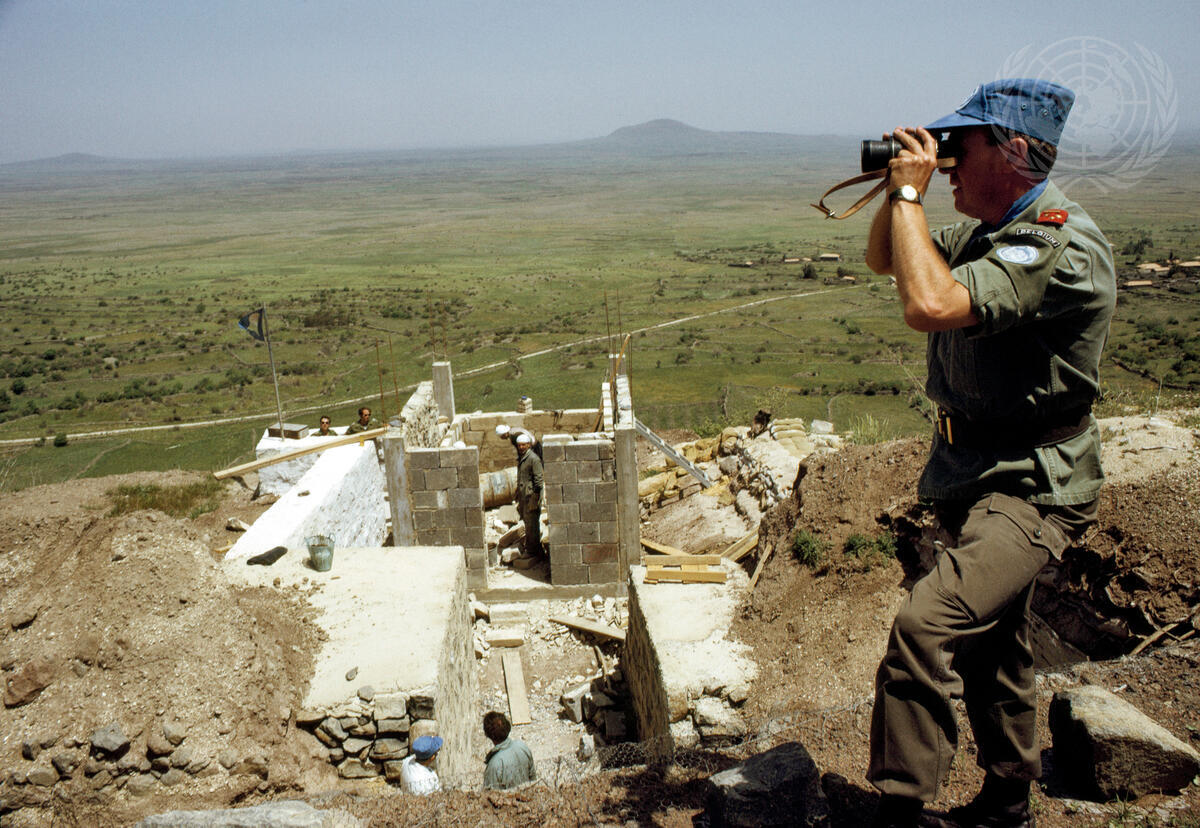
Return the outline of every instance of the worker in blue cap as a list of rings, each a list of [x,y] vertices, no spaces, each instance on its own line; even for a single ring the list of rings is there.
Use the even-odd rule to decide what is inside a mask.
[[[888,199],[879,209],[870,228],[866,261],[875,272],[894,276],[907,325],[928,335],[926,393],[937,408],[936,428],[917,494],[930,505],[946,539],[932,571],[916,582],[898,613],[876,679],[868,779],[881,791],[876,826],[920,825],[924,805],[934,800],[957,747],[954,698],[963,698],[986,778],[976,799],[949,812],[949,825],[1033,826],[1029,784],[1041,774],[1029,615],[1036,575],[1094,520],[1101,481],[1100,433],[1090,408],[1099,391],[1098,369],[1115,302],[1115,272],[1110,245],[1091,218],[1048,179],[1074,96],[1068,88],[1042,79],[1009,79],[983,84],[954,112],[922,128],[898,127],[889,135],[904,147],[888,165]],[[951,142],[955,162],[940,171],[949,177],[956,210],[968,220],[930,231],[922,202],[938,165],[938,140]]]
[[[419,795],[427,795],[441,790],[440,781],[435,769],[436,757],[443,743],[443,738],[436,736],[425,735],[417,738],[412,742],[410,755],[403,760],[401,768],[401,781],[403,789],[408,793]]]

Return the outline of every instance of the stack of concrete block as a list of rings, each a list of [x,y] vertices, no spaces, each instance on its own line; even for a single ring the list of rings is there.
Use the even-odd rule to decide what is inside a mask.
[[[486,586],[487,555],[484,537],[482,498],[479,482],[478,449],[474,447],[456,448],[413,448],[406,452],[406,473],[412,507],[413,527],[418,545],[443,546],[463,546],[466,557],[468,586],[475,589]]]
[[[435,717],[436,699],[433,692],[375,694],[360,692],[358,697],[330,710],[302,710],[296,716],[297,725],[311,732],[325,746],[327,759],[337,767],[339,775],[345,778],[366,778],[383,775],[391,782],[399,782],[402,760],[409,754],[411,742],[422,735],[437,735],[438,725]]]
[[[552,584],[612,583],[620,580],[617,511],[617,488],[613,441],[603,436],[591,435],[586,439],[576,440],[566,433],[543,436],[544,486],[548,515]]]

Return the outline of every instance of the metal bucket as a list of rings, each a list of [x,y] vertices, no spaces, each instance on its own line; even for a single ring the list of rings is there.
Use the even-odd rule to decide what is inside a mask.
[[[334,544],[333,540],[323,535],[306,536],[306,542],[310,558],[310,563],[313,569],[320,572],[330,571],[332,565]]]

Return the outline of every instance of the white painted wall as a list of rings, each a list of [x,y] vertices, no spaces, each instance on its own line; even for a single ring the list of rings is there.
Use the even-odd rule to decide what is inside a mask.
[[[320,454],[310,454],[262,468],[258,473],[260,494],[284,495],[311,468]],[[309,436],[300,440],[272,437],[264,430],[263,435],[256,447],[256,459],[264,459],[283,453],[317,445],[329,438],[317,436]],[[340,436],[345,431],[345,427],[337,427],[330,429]]]
[[[380,547],[385,539],[387,513],[384,472],[372,440],[362,445],[354,444],[332,448],[307,457],[315,458],[310,467],[251,527],[227,554],[227,560],[250,557],[280,545],[293,549],[306,549],[304,537],[315,534],[323,534],[333,539],[336,547]],[[287,441],[292,444],[304,441]]]

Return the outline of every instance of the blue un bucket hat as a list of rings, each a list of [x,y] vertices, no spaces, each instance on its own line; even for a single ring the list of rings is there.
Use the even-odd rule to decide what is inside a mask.
[[[443,740],[440,736],[419,736],[412,744],[412,750],[418,760],[423,761],[428,759],[437,753],[442,746]]]
[[[1075,98],[1075,93],[1060,84],[1040,79],[1002,79],[978,86],[956,111],[925,126],[931,132],[973,126],[993,125],[1010,129],[1057,146]]]

